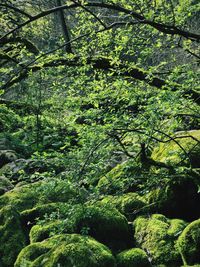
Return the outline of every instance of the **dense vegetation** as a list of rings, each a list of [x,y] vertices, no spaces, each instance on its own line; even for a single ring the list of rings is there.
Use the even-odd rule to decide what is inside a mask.
[[[199,25],[200,19],[200,2],[195,0],[154,0],[121,1],[75,0],[70,1],[58,0],[0,0],[0,199],[0,267],[143,267],[158,266],[162,267],[200,266],[200,83]]]

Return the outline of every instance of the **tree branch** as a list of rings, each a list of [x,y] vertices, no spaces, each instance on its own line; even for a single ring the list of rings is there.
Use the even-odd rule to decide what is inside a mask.
[[[2,45],[14,43],[20,43],[24,44],[29,51],[37,55],[39,52],[38,48],[30,41],[28,39],[20,37],[12,37],[8,38],[0,39],[0,45]]]
[[[142,15],[132,10],[127,9],[122,7],[118,5],[108,4],[100,2],[99,3],[91,2],[90,2],[85,5],[87,7],[94,7],[105,8],[113,10],[120,12],[122,12],[129,15],[135,19],[137,19],[139,23],[151,26],[152,27],[163,33],[173,35],[178,35],[184,37],[193,41],[199,42],[200,40],[200,35],[198,34],[183,30],[176,26],[172,25],[168,25],[163,23],[159,23],[154,21],[148,20]],[[28,24],[41,18],[58,11],[63,10],[71,9],[80,7],[80,5],[78,4],[73,4],[69,5],[64,5],[56,7],[49,9],[29,18],[28,20],[22,23],[15,28],[10,31],[0,38],[0,41],[13,33],[18,30],[22,28]]]
[[[5,7],[13,10],[18,13],[23,15],[29,18],[30,20],[32,17],[32,16],[26,12],[12,5],[6,4],[1,4],[0,2],[0,6],[3,7]]]

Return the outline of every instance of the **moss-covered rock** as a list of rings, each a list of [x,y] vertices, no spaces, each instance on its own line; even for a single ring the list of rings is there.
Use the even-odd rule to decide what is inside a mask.
[[[109,204],[115,207],[124,215],[125,215],[128,220],[132,220],[135,219],[136,215],[141,214],[143,214],[145,211],[146,204],[142,198],[136,193],[131,192],[125,194],[113,196],[112,195],[106,196],[106,197],[102,199],[102,203]]]
[[[0,176],[0,195],[2,195],[6,192],[12,189],[13,189],[14,186],[12,184],[6,177],[2,176]]]
[[[0,210],[0,256],[1,254],[0,262],[0,266],[3,267],[9,267],[13,266],[18,254],[21,250],[26,244],[26,240],[22,227],[20,219],[20,214],[11,206],[6,206]]]
[[[146,254],[142,249],[138,248],[133,248],[122,252],[118,254],[116,258],[117,258],[117,267],[150,267],[151,265]]]
[[[184,230],[179,237],[177,243],[178,250],[180,251],[184,264],[189,265],[200,263],[200,219],[198,219],[189,224]]]
[[[38,224],[33,226],[30,231],[30,241],[31,243],[40,242],[54,235],[62,232],[63,233],[67,233],[71,232],[69,231],[67,223],[64,222],[66,221],[56,220],[52,221],[54,222],[48,222],[43,225]]]
[[[110,171],[104,176],[100,179],[97,185],[97,189],[98,189],[100,193],[107,194],[112,194],[110,195],[120,192],[132,192],[137,190],[140,182],[141,182],[136,175],[135,165],[135,161],[129,160],[117,165]]]
[[[138,217],[134,222],[134,231],[135,231],[134,235],[136,242],[143,250],[147,252],[149,258],[151,259],[152,263],[156,265],[163,264],[167,266],[180,266],[181,262],[181,257],[178,250],[176,248],[175,244],[178,237],[186,226],[186,223],[183,221],[178,219],[168,220],[165,216],[161,215],[153,215],[148,218],[142,217]]]
[[[24,210],[31,209],[36,206],[39,205],[58,202],[66,202],[75,196],[76,192],[72,185],[67,181],[56,179],[47,179],[44,181],[36,182],[32,184],[26,185],[20,187],[16,187],[12,190],[6,193],[0,197],[0,208],[8,204],[13,206],[20,212]]]
[[[130,236],[128,222],[126,218],[117,210],[107,205],[98,205],[97,204],[93,205],[83,206],[74,212],[72,216],[75,220],[75,228],[78,233],[84,232],[86,229],[86,233],[93,237],[99,241],[107,245],[112,249],[116,250],[126,248],[129,246],[130,240]]]
[[[70,207],[71,206],[66,203],[61,202],[58,202],[54,203],[50,203],[36,206],[31,209],[27,209],[23,211],[20,213],[22,220],[22,221],[27,222],[32,224],[37,220],[41,220],[51,215],[51,217],[53,213],[61,215],[62,213],[66,213],[67,211]]]
[[[65,169],[65,165],[63,159],[61,158],[33,159],[25,159],[21,158],[11,162],[11,159],[2,169],[1,167],[0,172],[1,176],[3,174],[11,179],[19,182],[20,181],[34,182],[35,181],[44,179],[46,173],[51,173],[51,172],[56,174],[63,172]]]
[[[17,159],[17,156],[15,152],[11,150],[0,150],[0,168],[6,164],[13,161]]]
[[[183,177],[176,177],[176,179],[170,181],[166,186],[160,187],[149,192],[145,197],[148,204],[152,212],[156,212],[161,213],[165,215],[170,218],[175,218],[173,217],[179,218],[190,221],[194,220],[200,217],[200,211],[199,207],[200,203],[200,195],[198,192],[198,185],[194,177],[190,176]]]
[[[161,162],[172,165],[190,165],[195,168],[199,168],[200,167],[200,163],[199,159],[200,155],[200,130],[190,130],[192,131],[180,132],[176,133],[173,138],[175,139],[166,143],[162,143],[158,146],[160,147],[155,148],[151,156],[153,160]]]
[[[48,267],[58,267],[56,266],[65,267],[104,267],[115,267],[115,261],[113,256],[109,249],[102,244],[98,242],[92,238],[88,237],[84,237],[76,234],[70,235],[60,235],[47,239],[42,242],[34,243],[24,248],[20,253],[14,266],[17,267],[28,266],[41,267],[39,266]]]
[[[67,233],[78,233],[86,235],[90,235],[100,242],[106,244],[112,249],[116,251],[120,249],[125,249],[129,247],[131,243],[131,236],[127,219],[117,210],[109,205],[95,204],[97,205],[76,205],[72,207],[65,210],[62,215],[60,214],[60,219],[51,220],[47,223],[42,224],[35,226],[31,229],[30,235],[30,239],[35,242],[36,241],[40,241],[54,234]]]

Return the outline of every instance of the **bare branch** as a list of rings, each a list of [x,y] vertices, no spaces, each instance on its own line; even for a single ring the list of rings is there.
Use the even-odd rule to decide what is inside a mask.
[[[6,4],[4,4],[0,3],[0,7],[5,7],[15,11],[16,12],[25,16],[29,18],[30,20],[32,17],[32,16],[26,12],[12,5]]]
[[[163,33],[173,35],[178,35],[184,37],[193,41],[199,42],[200,40],[200,35],[187,31],[183,30],[178,27],[173,25],[169,25],[149,20],[147,20],[144,16],[137,13],[132,10],[127,9],[122,7],[118,5],[106,4],[101,2],[97,3],[93,2],[93,3],[90,2],[85,5],[85,7],[94,7],[105,8],[113,10],[120,12],[122,12],[129,15],[135,19],[137,19],[139,23],[151,26],[152,27]],[[0,38],[0,41],[5,38],[9,35],[22,28],[28,24],[41,18],[58,11],[76,8],[81,6],[78,4],[73,4],[69,5],[65,5],[56,7],[49,9],[29,18],[30,19],[22,23],[15,28],[10,31]]]

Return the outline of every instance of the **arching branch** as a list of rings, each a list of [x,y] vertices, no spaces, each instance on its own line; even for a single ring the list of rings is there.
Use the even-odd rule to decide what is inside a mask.
[[[108,4],[100,2],[89,2],[84,6],[89,7],[93,7],[104,8],[117,11],[122,13],[127,14],[131,17],[137,20],[139,23],[151,26],[152,27],[163,33],[171,35],[178,35],[184,37],[193,41],[199,42],[200,40],[200,35],[192,32],[183,30],[179,27],[174,25],[169,25],[162,23],[160,23],[146,19],[144,16],[132,10],[127,9],[118,5]],[[73,4],[69,5],[65,5],[59,6],[49,9],[29,18],[28,20],[22,23],[15,28],[10,31],[0,38],[0,41],[13,33],[18,30],[22,28],[30,23],[55,12],[57,12],[63,10],[67,10],[80,7],[80,5],[78,4]]]

